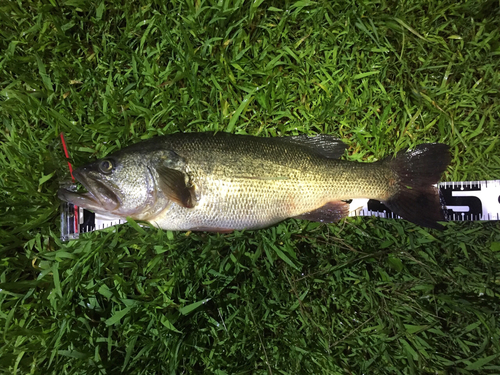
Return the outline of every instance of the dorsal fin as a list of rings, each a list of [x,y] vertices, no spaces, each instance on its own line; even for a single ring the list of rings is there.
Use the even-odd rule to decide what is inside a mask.
[[[337,159],[341,157],[346,149],[346,144],[339,139],[329,135],[324,134],[321,134],[314,136],[301,135],[297,136],[291,136],[275,138],[287,143],[300,145],[321,156],[331,159]]]

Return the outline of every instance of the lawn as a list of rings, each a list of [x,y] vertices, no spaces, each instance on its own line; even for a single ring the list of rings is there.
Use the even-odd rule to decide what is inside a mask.
[[[83,235],[77,240],[64,243],[59,240],[59,181],[69,178],[58,135],[63,131],[76,167],[140,140],[176,132],[218,131],[267,137],[325,133],[343,138],[349,147],[344,159],[369,163],[424,142],[443,142],[451,146],[452,161],[442,181],[500,180],[500,6],[498,1],[395,1],[391,0],[287,1],[198,0],[174,1],[0,0],[0,372],[11,374],[361,374],[500,374],[500,222],[449,222],[443,232],[419,227],[405,221],[353,217],[336,224],[323,224],[291,219],[264,230],[220,234],[171,232],[129,224]]]

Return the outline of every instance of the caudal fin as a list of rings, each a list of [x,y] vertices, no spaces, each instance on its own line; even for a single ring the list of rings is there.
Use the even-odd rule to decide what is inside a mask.
[[[383,203],[396,214],[409,221],[422,226],[438,229],[444,229],[442,225],[436,222],[446,220],[437,187],[432,186],[439,181],[441,175],[446,169],[451,160],[448,145],[435,143],[433,144],[422,144],[407,152],[398,153],[394,159],[386,159],[384,163],[389,163],[391,168],[397,175],[398,192]]]

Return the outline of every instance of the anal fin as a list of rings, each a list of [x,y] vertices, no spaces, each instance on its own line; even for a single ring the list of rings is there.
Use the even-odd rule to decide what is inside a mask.
[[[234,229],[218,227],[203,227],[201,226],[199,227],[192,228],[189,230],[194,231],[202,231],[207,232],[220,233],[224,234],[231,233],[235,230]]]
[[[295,218],[312,221],[330,223],[339,221],[343,218],[348,216],[349,210],[349,204],[343,201],[332,201],[317,209],[297,216]]]

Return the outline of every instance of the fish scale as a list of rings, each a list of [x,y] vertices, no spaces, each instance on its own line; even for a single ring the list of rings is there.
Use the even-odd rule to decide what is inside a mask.
[[[269,138],[219,133],[178,134],[154,138],[125,148],[105,158],[76,169],[75,176],[89,192],[81,194],[64,189],[58,191],[61,199],[115,218],[130,217],[137,220],[146,220],[163,229],[226,231],[237,229],[256,229],[268,226],[290,217],[295,217],[318,221],[335,222],[348,215],[348,205],[342,200],[356,198],[367,198],[382,201],[396,213],[406,219],[427,227],[442,228],[436,221],[445,220],[435,184],[449,163],[448,146],[440,144],[423,144],[408,152],[400,152],[395,157],[372,163],[360,163],[337,159],[345,152],[345,144],[330,135],[281,137]]]
[[[267,138],[245,137],[215,137],[193,141],[192,137],[177,137],[168,144],[163,144],[162,147],[172,149],[184,159],[189,166],[189,174],[200,198],[195,209],[178,206],[170,207],[158,215],[146,219],[163,228],[167,227],[173,230],[183,230],[205,228],[255,229],[271,225],[284,219],[315,210],[330,201],[367,196],[381,198],[386,194],[387,184],[383,176],[391,172],[382,166],[375,168],[373,164],[354,163],[326,158],[312,154],[306,149],[297,146],[291,151],[286,144],[269,143]]]

